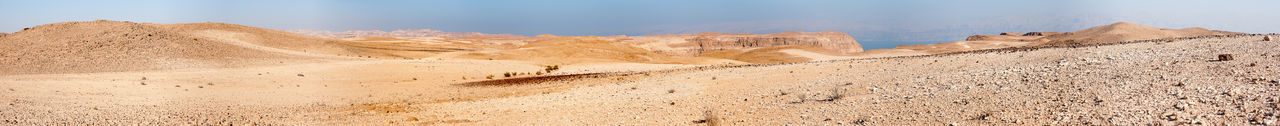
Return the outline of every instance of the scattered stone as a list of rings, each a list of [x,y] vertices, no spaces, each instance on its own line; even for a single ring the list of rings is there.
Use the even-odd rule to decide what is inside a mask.
[[[1269,36],[1264,36],[1263,41],[1270,41],[1273,39]]]
[[[1231,54],[1219,54],[1218,57],[1218,61],[1229,61],[1234,60]]]
[[[304,77],[304,75],[302,74],[297,74],[298,77]]]

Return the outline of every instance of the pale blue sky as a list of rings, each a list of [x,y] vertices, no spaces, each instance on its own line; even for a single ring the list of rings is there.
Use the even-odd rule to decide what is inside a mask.
[[[868,1],[846,0],[647,0],[626,1],[618,0],[417,0],[410,1],[372,0],[330,1],[322,0],[131,0],[127,1],[105,0],[0,0],[0,32],[14,32],[22,28],[43,24],[68,21],[83,21],[100,19],[161,23],[220,22],[275,29],[358,30],[431,29],[456,32],[508,33],[522,35],[552,34],[563,35],[631,35],[710,32],[766,33],[795,30],[814,31],[843,31],[861,41],[952,41],[974,34],[995,34],[1000,32],[1069,31],[1119,21],[1126,21],[1160,27],[1178,28],[1195,26],[1213,29],[1257,33],[1280,32],[1280,26],[1274,23],[1280,20],[1280,1],[1270,0],[1061,0],[1048,1],[1028,0],[990,0],[986,1],[950,0],[890,0]]]

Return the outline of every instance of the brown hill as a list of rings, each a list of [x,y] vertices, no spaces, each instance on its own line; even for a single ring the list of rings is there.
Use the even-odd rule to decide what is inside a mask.
[[[1109,25],[1099,26],[1077,31],[1054,35],[1044,37],[1051,41],[1044,44],[1082,44],[1139,40],[1156,39],[1161,38],[1184,37],[1235,34],[1241,33],[1223,31],[1209,30],[1197,27],[1180,29],[1168,29],[1152,27],[1143,25],[1126,22],[1119,22]]]
[[[332,39],[314,39],[303,35],[280,34],[276,31],[229,24],[211,23],[177,24],[156,24],[98,20],[83,22],[67,22],[42,25],[17,32],[5,37],[0,37],[0,62],[7,66],[0,69],[1,74],[109,72],[193,68],[214,68],[248,66],[310,61],[316,61],[322,59],[337,59],[337,57],[321,58],[327,56],[302,53],[273,47],[293,49],[339,52],[325,46],[332,46]]]

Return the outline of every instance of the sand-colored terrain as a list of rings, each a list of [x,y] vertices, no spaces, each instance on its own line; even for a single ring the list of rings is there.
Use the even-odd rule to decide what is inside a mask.
[[[1215,125],[1276,125],[1280,118],[1280,80],[1280,51],[1279,41],[1263,41],[1264,34],[1245,34],[1069,44],[1038,44],[1006,45],[1002,48],[936,52],[907,49],[881,51],[871,50],[853,55],[841,55],[842,51],[810,46],[778,46],[722,50],[697,57],[664,54],[614,37],[566,37],[494,38],[498,40],[426,37],[371,37],[328,39],[229,24],[155,24],[103,21],[47,24],[0,38],[6,66],[0,79],[0,125],[465,125],[949,125],[1167,125],[1190,124]],[[943,44],[949,46],[989,46],[1006,43],[967,42]],[[919,46],[915,48],[951,49],[939,46]],[[1231,54],[1231,60],[1219,60],[1221,54]],[[150,60],[181,60],[180,64]],[[186,67],[198,63],[215,65]],[[918,54],[904,57],[898,53]]]
[[[976,50],[1031,46],[1038,45],[1061,45],[1084,44],[1091,44],[1167,38],[1188,37],[1221,35],[1242,34],[1234,32],[1210,30],[1196,27],[1179,29],[1173,29],[1159,28],[1126,22],[1117,22],[1112,24],[1094,27],[1077,31],[1067,32],[1040,32],[1018,33],[1002,33],[999,35],[976,35],[968,37],[965,41],[959,41],[942,43],[918,45],[904,45],[896,47],[892,49],[885,49],[869,50],[865,53],[855,54],[860,57],[891,56],[906,56],[926,54],[934,54],[969,51]]]
[[[323,39],[304,36],[259,36],[273,34],[255,33],[244,33],[233,30],[248,27],[226,24],[209,23],[189,24],[151,24],[100,20],[100,21],[57,23],[33,27],[4,37],[0,37],[0,63],[7,67],[0,68],[0,75],[38,73],[64,73],[109,72],[193,68],[219,68],[286,64],[349,59],[344,57],[327,57],[310,53],[288,50],[293,49],[303,50],[318,46],[325,46]],[[271,38],[263,41],[259,38]]]

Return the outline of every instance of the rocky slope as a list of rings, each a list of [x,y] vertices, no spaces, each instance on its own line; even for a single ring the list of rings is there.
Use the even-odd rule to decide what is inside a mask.
[[[1089,28],[1087,29],[1060,34],[1047,36],[1045,38],[1052,41],[1044,44],[1084,44],[1110,42],[1137,40],[1180,37],[1204,36],[1215,35],[1241,34],[1234,32],[1210,30],[1197,27],[1178,29],[1173,29],[1159,28],[1137,24],[1126,22],[1118,22],[1113,24]]]
[[[215,23],[171,24],[155,24],[100,20],[96,21],[55,23],[37,26],[0,38],[0,63],[9,67],[0,68],[0,73],[9,74],[52,73],[114,72],[125,71],[198,68],[215,68],[274,64],[312,61],[318,59],[333,59],[321,55],[301,53],[297,51],[264,46],[283,43],[296,43],[315,46],[333,45],[324,43],[332,40],[306,38],[306,36],[281,36],[246,32],[248,31],[271,32],[264,29],[252,29],[244,26]],[[222,29],[213,31],[207,29]]]

